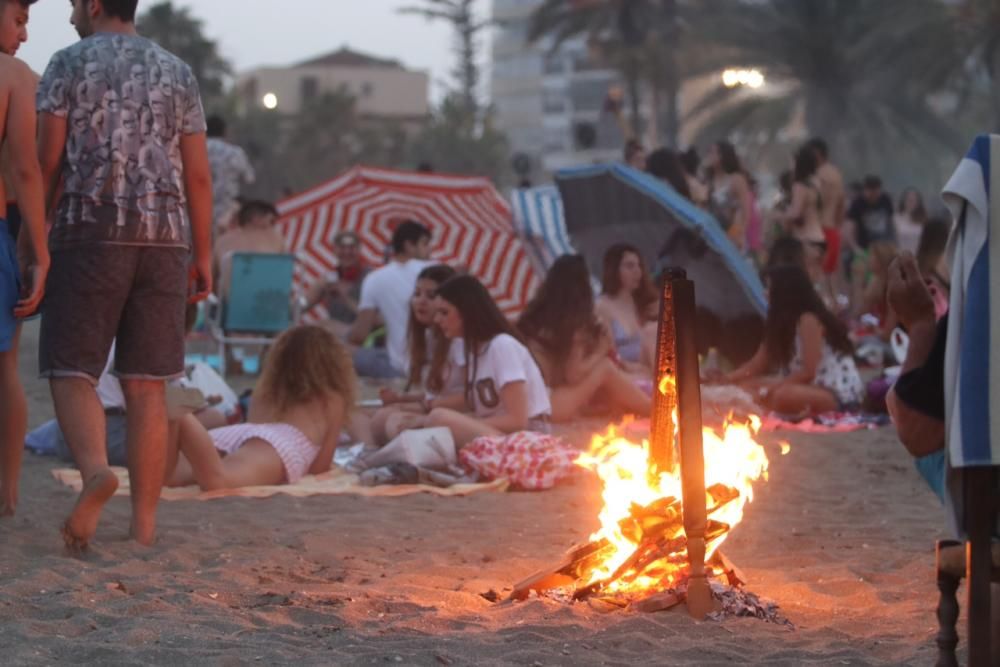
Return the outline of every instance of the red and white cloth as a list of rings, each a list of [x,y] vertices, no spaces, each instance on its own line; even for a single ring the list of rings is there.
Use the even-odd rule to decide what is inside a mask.
[[[478,474],[482,480],[508,479],[513,486],[526,490],[543,490],[552,488],[555,484],[569,476],[577,469],[573,462],[580,453],[557,437],[533,432],[519,432],[507,436],[478,438],[460,450],[459,459],[463,467]]]

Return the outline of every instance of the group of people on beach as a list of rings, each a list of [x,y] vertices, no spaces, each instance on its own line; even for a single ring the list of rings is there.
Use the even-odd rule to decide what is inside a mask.
[[[604,254],[598,295],[586,259],[575,254],[558,258],[516,323],[509,320],[477,277],[430,260],[431,231],[417,220],[402,221],[393,231],[390,260],[378,269],[363,264],[358,235],[345,230],[336,237],[337,270],[314,284],[306,296],[307,308],[325,307],[327,323],[290,328],[268,350],[244,423],[226,424],[168,400],[168,385],[185,375],[185,329],[192,305],[214,290],[225,300],[233,252],[283,252],[273,205],[253,200],[234,208],[236,192],[254,176],[245,155],[225,142],[222,119],[205,119],[195,79],[186,63],[135,32],[136,0],[73,0],[71,20],[82,40],[55,54],[40,80],[13,56],[24,39],[31,0],[0,0],[0,102],[4,103],[3,124],[6,209],[0,243],[0,516],[14,514],[27,410],[17,371],[19,320],[36,313],[45,294],[38,364],[50,385],[58,423],[83,480],[83,489],[62,530],[68,547],[82,549],[94,535],[103,505],[118,489],[104,440],[110,413],[94,389],[110,363],[123,393],[133,538],[146,545],[154,541],[156,508],[163,485],[199,484],[205,490],[286,483],[327,471],[345,429],[374,449],[410,429],[448,427],[457,445],[527,430],[541,432],[587,415],[649,414],[653,399],[658,295],[639,248],[617,243]],[[897,216],[873,177],[849,206],[842,178],[818,138],[798,150],[785,197],[771,218],[776,233],[766,235],[752,180],[727,142],[714,144],[700,170],[696,155],[659,150],[647,157],[639,144],[628,146],[625,157],[713,213],[736,246],[762,264],[770,305],[759,350],[742,366],[706,374],[706,380],[743,385],[768,409],[795,415],[858,408],[864,395],[845,318],[869,309],[891,322],[886,293],[895,251],[885,244],[898,240],[918,250],[920,269],[946,294],[943,230],[927,218],[917,193],[906,193]],[[368,416],[355,411],[358,375],[398,383],[381,391],[382,408]],[[863,281],[862,306],[847,314],[835,295],[839,279]],[[847,270],[839,252],[845,235],[847,247],[870,258],[864,273]],[[213,221],[234,221],[213,243]]]

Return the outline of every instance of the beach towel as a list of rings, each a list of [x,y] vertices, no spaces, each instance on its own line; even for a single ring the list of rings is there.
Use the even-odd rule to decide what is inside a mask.
[[[335,469],[326,474],[305,476],[294,485],[260,486],[204,492],[195,486],[179,488],[163,488],[160,499],[167,501],[192,500],[208,500],[227,497],[265,498],[277,495],[304,497],[319,495],[352,495],[393,497],[422,493],[429,493],[440,496],[464,496],[486,492],[505,492],[509,486],[508,480],[500,479],[488,483],[472,484],[459,484],[446,488],[420,484],[381,486],[362,486],[358,475]],[[78,492],[83,487],[79,471],[75,469],[56,469],[51,472],[56,480]],[[116,495],[129,496],[129,479],[127,470],[123,468],[112,468],[120,482]]]
[[[776,413],[768,413],[762,420],[760,432],[768,432],[787,431],[816,434],[834,434],[876,429],[890,424],[890,419],[887,415],[879,414],[853,413],[826,413],[810,418],[798,420],[793,420]]]
[[[1000,271],[1000,234],[991,234],[992,227],[1000,223],[1000,194],[991,198],[995,186],[1000,185],[991,167],[994,160],[1000,166],[1000,135],[979,135],[943,190],[942,196],[956,223],[949,243],[948,254],[952,268],[948,334],[945,359],[946,436],[950,465],[954,468],[1000,465],[1000,411],[990,411],[991,400],[1000,400],[1000,364],[991,359],[991,349],[1000,350],[1000,288],[991,290],[990,279],[991,263],[994,271]]]
[[[506,478],[515,488],[534,491],[550,489],[577,470],[573,463],[580,453],[557,437],[533,432],[521,432],[506,436],[496,437],[484,437],[474,440],[460,451],[459,460],[463,467],[478,474],[481,479],[494,480]]]

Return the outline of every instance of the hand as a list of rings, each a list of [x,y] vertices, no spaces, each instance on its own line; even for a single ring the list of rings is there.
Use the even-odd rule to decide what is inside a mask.
[[[14,315],[18,318],[24,318],[33,315],[38,309],[43,297],[50,265],[50,257],[46,254],[32,262],[23,262],[21,270],[27,281],[25,293],[15,306]]]
[[[380,397],[384,405],[386,405],[400,402],[400,394],[391,388],[382,388],[379,392]]]
[[[889,270],[887,296],[890,306],[899,318],[900,322],[907,330],[911,330],[920,323],[935,325],[935,310],[932,295],[917,266],[915,258],[909,253],[903,253],[891,263]]]
[[[188,303],[197,303],[206,299],[212,291],[213,285],[211,256],[197,259],[191,264],[189,279],[189,294]]]

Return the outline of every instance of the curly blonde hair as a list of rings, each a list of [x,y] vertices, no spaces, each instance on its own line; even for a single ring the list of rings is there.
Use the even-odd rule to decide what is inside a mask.
[[[322,327],[314,325],[301,325],[290,329],[283,333],[269,350],[256,392],[282,412],[299,405],[336,394],[340,396],[349,412],[355,401],[357,379],[349,352],[333,333]]]

